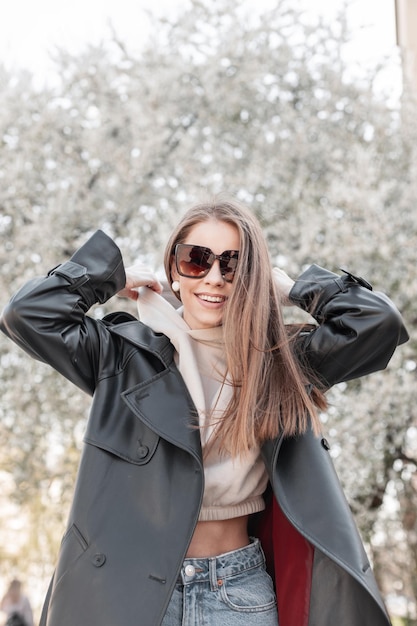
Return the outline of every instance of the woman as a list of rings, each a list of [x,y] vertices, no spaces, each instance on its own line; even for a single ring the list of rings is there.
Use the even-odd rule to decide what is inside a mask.
[[[256,625],[269,626],[380,626],[390,623],[354,523],[331,464],[326,440],[321,437],[318,411],[326,406],[323,393],[333,384],[385,368],[397,345],[408,339],[399,312],[385,295],[371,291],[370,284],[349,274],[339,276],[314,265],[295,282],[282,271],[271,269],[265,238],[251,212],[234,201],[221,201],[195,206],[186,213],[168,242],[165,257],[166,277],[183,306],[177,311],[160,296],[161,286],[153,275],[136,266],[125,271],[118,246],[100,230],[65,263],[23,287],[5,308],[0,328],[32,356],[48,363],[94,397],[69,522],[40,623],[49,626],[76,626],[93,623],[102,626]],[[126,313],[111,314],[99,322],[85,315],[93,303],[103,303],[116,294],[137,299],[140,321]],[[291,336],[284,326],[280,306],[293,303],[313,313],[319,325]]]
[[[16,624],[16,625],[33,626],[33,616],[31,606],[28,598],[22,591],[22,582],[16,579],[13,579],[1,601],[0,606],[1,610],[6,613],[6,626]]]

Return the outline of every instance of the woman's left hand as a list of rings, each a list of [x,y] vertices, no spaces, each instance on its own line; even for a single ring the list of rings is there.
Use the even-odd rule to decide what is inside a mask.
[[[138,300],[138,287],[148,287],[160,295],[163,290],[162,284],[158,280],[153,272],[146,266],[142,264],[136,264],[128,268],[125,268],[126,278],[126,282],[125,287],[116,294],[120,297],[127,297],[134,300]]]
[[[283,306],[292,306],[293,304],[289,298],[289,294],[295,282],[292,278],[290,278],[286,272],[280,268],[274,267],[273,272],[274,281],[277,288],[278,294],[280,301]]]

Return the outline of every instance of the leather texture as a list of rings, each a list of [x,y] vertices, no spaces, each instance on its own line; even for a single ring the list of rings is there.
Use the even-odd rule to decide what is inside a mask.
[[[194,405],[174,362],[174,349],[166,336],[155,333],[128,314],[113,314],[101,321],[85,315],[94,302],[104,302],[125,286],[125,275],[120,251],[114,242],[100,230],[65,263],[53,269],[48,276],[29,281],[6,305],[0,323],[1,330],[33,357],[53,367],[93,397],[69,519],[41,620],[41,626],[75,626],[95,624],[102,626],[160,626],[198,518],[204,487],[203,461]],[[268,508],[254,520],[265,541],[269,570],[276,576],[280,626],[388,626],[389,620],[353,519],[334,470],[326,442],[308,432],[298,438],[270,440],[262,449],[273,491]],[[341,277],[315,265],[299,277],[290,295],[294,302],[313,313],[319,325],[299,336],[298,353],[315,371],[325,387],[385,368],[397,345],[408,339],[400,314],[387,296],[372,291],[351,274]],[[291,538],[292,551],[285,548],[284,537]],[[293,608],[300,600],[302,609]]]

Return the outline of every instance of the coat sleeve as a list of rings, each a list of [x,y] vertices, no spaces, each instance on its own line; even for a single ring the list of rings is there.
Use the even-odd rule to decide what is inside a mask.
[[[103,303],[124,287],[126,278],[120,250],[109,237],[99,230],[67,261],[51,270],[47,276],[34,279],[25,284],[12,298],[3,311],[0,320],[0,329],[18,345],[34,358],[49,364],[81,388],[91,395],[94,391],[101,360],[106,351],[104,343],[110,340],[105,324],[86,315],[91,306],[96,303]]]
[[[325,388],[329,388],[334,384],[356,378],[385,368],[391,358],[396,347],[409,339],[399,311],[385,294],[373,291],[372,286],[363,279],[347,272],[343,277],[313,264],[297,280],[290,293],[290,300],[311,314],[319,325],[308,333],[301,333],[297,343],[297,352],[306,366],[316,374]]]

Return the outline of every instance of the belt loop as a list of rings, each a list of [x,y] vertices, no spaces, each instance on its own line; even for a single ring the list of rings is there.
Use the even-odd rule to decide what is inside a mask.
[[[217,568],[216,557],[210,557],[209,560],[209,569],[210,587],[211,591],[217,591],[218,589],[217,572]]]

